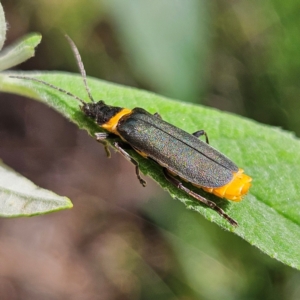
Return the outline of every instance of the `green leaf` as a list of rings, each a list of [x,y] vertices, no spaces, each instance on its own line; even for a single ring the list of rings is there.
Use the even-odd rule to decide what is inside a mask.
[[[0,162],[0,217],[14,217],[38,215],[70,208],[73,206],[70,200],[65,197],[59,196],[52,192],[38,187],[30,181],[12,170]]]
[[[130,65],[134,67],[138,80],[143,80],[152,86],[161,93],[165,95],[171,96],[175,95],[181,99],[194,102],[199,100],[199,90],[206,88],[206,69],[209,40],[208,18],[208,2],[204,1],[190,0],[167,0],[163,1],[159,0],[146,1],[134,0],[129,1],[117,0],[108,0],[104,2],[108,9],[108,13],[113,19],[120,41],[127,51],[127,57],[130,61]]]
[[[17,65],[25,61],[31,57],[34,56],[35,51],[35,47],[39,44],[41,40],[41,35],[39,34],[33,33],[24,37],[20,40],[12,45],[6,48],[1,52],[0,57],[0,71],[5,70],[12,67]]]
[[[108,104],[131,108],[138,106],[146,109],[152,113],[159,112],[165,120],[189,132],[204,129],[208,132],[211,144],[234,161],[253,178],[253,185],[249,193],[241,203],[234,203],[219,199],[215,200],[227,213],[239,223],[238,227],[234,228],[212,210],[195,201],[166,182],[159,166],[136,155],[141,167],[142,172],[151,176],[174,197],[183,202],[187,208],[195,210],[225,229],[234,232],[269,255],[295,268],[300,268],[300,183],[300,142],[291,134],[276,128],[259,124],[250,120],[216,110],[199,106],[177,102],[154,94],[89,78],[88,81],[95,99],[104,99]],[[57,91],[36,82],[8,78],[9,74],[1,74],[0,79],[0,90],[25,95],[44,102],[51,106],[92,134],[97,131],[97,127],[83,115],[79,109],[77,101]],[[28,73],[23,74],[41,79],[66,90],[86,100],[87,96],[80,77],[65,73]],[[216,199],[204,193],[207,198]]]
[[[1,50],[4,44],[6,36],[6,32],[7,28],[6,26],[5,17],[2,5],[1,4],[0,2],[0,50]]]

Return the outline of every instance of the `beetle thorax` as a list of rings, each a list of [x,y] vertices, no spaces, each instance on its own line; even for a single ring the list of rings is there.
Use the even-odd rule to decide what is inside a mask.
[[[119,112],[119,111],[123,109],[119,107],[109,106],[104,103],[105,102],[101,100],[96,103],[85,103],[82,107],[81,105],[81,110],[83,111],[86,116],[94,120],[100,126],[108,122],[115,114]]]

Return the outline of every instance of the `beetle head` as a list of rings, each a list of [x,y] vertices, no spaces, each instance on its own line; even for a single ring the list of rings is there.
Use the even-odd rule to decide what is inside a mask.
[[[119,112],[123,108],[106,105],[104,101],[101,100],[95,103],[85,103],[81,106],[80,107],[84,114],[88,117],[94,120],[100,126],[106,123]]]

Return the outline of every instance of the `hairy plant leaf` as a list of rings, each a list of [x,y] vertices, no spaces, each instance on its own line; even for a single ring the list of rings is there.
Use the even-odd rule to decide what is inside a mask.
[[[5,48],[0,54],[0,71],[6,70],[19,64],[34,56],[35,51],[35,47],[40,43],[41,39],[41,34],[31,33],[22,38],[11,46]]]
[[[7,27],[6,26],[5,17],[2,5],[1,4],[0,2],[0,50],[1,50],[5,41]]]
[[[96,79],[88,78],[94,99],[104,99],[108,104],[131,108],[141,106],[152,113],[159,112],[163,119],[189,132],[194,132],[200,129],[205,129],[209,136],[211,145],[229,157],[248,173],[253,179],[253,185],[248,194],[241,203],[234,203],[224,200],[216,199],[206,194],[204,195],[214,200],[233,218],[238,221],[239,226],[234,228],[212,210],[195,201],[167,183],[162,174],[161,169],[155,164],[136,155],[142,171],[152,177],[175,198],[183,202],[187,208],[195,210],[225,229],[232,231],[269,255],[295,268],[300,268],[300,183],[300,142],[292,134],[279,129],[259,124],[250,120],[231,114],[205,107],[182,103],[159,96],[155,94],[104,82]],[[44,85],[30,81],[9,78],[9,74],[2,74],[0,78],[0,90],[24,95],[46,103],[92,134],[98,130],[96,126],[82,114],[76,100]],[[88,100],[80,76],[63,73],[28,73],[23,74],[44,80],[54,85],[69,91],[83,99]]]
[[[73,206],[70,200],[65,197],[59,196],[52,192],[38,187],[27,179],[14,171],[0,162],[0,217],[14,217],[38,215],[60,210],[70,208]]]

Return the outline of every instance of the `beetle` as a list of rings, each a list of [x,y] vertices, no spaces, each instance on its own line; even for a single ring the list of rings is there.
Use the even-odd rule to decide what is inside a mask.
[[[107,105],[104,101],[94,101],[87,83],[86,73],[78,49],[72,40],[66,36],[75,55],[90,102],[86,102],[71,93],[37,78],[22,76],[10,76],[19,79],[33,80],[48,86],[76,99],[81,103],[80,109],[87,117],[93,119],[105,132],[95,133],[96,139],[104,145],[107,155],[110,156],[107,140],[111,137],[119,137],[117,141],[113,141],[112,145],[128,160],[135,165],[135,169],[138,180],[144,187],[147,183],[140,175],[138,162],[125,150],[128,146],[144,158],[150,159],[161,166],[166,180],[179,189],[214,210],[232,225],[237,227],[238,223],[234,220],[212,201],[209,200],[190,189],[183,182],[189,182],[194,186],[219,197],[238,202],[248,191],[251,185],[252,178],[244,173],[242,169],[237,167],[231,160],[209,145],[208,134],[203,130],[199,130],[191,134],[163,120],[158,113],[152,114],[141,108],[135,108],[131,109]],[[205,136],[205,142],[198,138]]]

